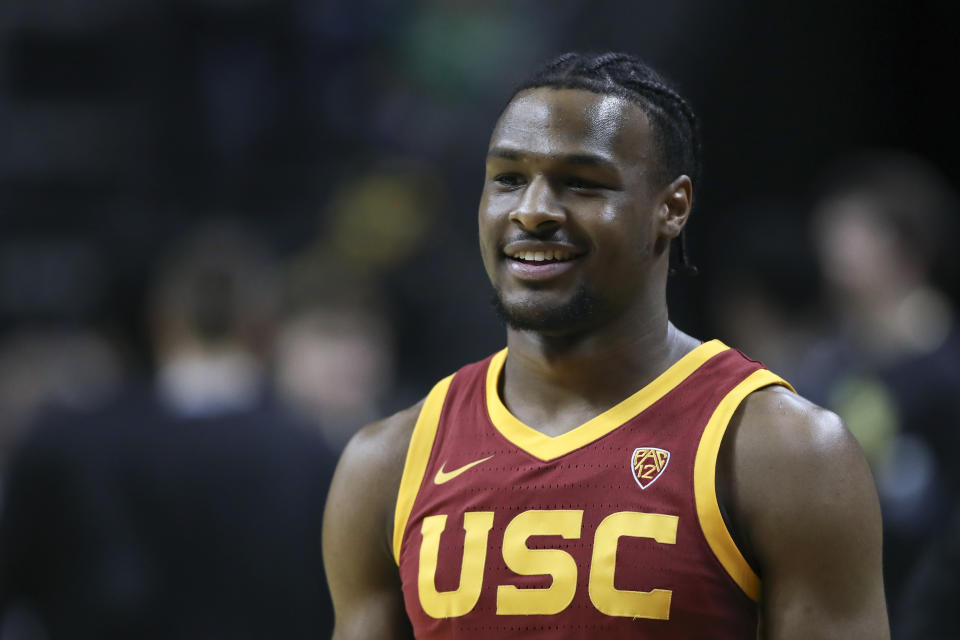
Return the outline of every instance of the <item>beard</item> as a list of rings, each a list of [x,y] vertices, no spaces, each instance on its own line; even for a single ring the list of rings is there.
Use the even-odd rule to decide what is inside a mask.
[[[500,319],[513,329],[523,331],[532,331],[545,334],[556,334],[569,333],[587,326],[598,312],[598,299],[585,287],[581,287],[568,302],[562,305],[546,308],[531,304],[506,304],[500,291],[495,289],[491,303]]]

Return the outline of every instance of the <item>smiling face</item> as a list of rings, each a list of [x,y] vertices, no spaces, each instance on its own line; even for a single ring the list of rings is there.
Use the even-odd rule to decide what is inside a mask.
[[[510,102],[494,129],[489,146],[484,187],[479,209],[480,246],[485,267],[495,290],[500,311],[513,328],[535,330],[546,334],[582,331],[632,309],[641,310],[653,288],[650,282],[665,277],[669,238],[680,232],[689,210],[689,180],[681,180],[680,209],[670,200],[676,185],[656,185],[649,178],[657,161],[648,119],[639,106],[624,98],[576,89],[537,88],[521,92]]]

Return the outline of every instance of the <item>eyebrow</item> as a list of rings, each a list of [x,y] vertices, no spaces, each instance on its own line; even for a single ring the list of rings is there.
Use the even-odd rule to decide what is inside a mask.
[[[558,158],[560,162],[567,164],[615,169],[616,168],[613,162],[603,156],[585,153],[576,153],[572,154],[562,154]],[[500,147],[495,147],[488,150],[487,158],[500,158],[517,161],[521,160],[524,154],[518,151],[512,149]]]

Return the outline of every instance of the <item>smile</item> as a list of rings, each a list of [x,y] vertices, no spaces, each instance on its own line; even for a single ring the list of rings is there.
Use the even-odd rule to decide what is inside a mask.
[[[525,263],[564,262],[570,261],[582,256],[585,252],[567,243],[550,243],[539,241],[520,240],[508,243],[503,249],[504,255],[508,258]]]
[[[559,249],[548,249],[546,250],[530,251],[532,250],[505,251],[505,254],[512,259],[527,263],[556,262],[570,261],[578,255],[574,252],[569,250]]]
[[[517,279],[527,281],[544,281],[554,279],[571,270],[577,262],[585,253],[569,246],[544,246],[544,243],[534,243],[518,242],[504,248],[503,254],[508,258],[507,263],[509,272]]]

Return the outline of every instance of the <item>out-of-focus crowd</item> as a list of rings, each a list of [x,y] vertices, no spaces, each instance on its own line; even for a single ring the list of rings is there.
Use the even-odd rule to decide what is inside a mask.
[[[750,222],[726,268],[712,283],[721,333],[742,350],[759,358],[792,382],[801,394],[839,414],[863,448],[877,484],[883,518],[885,580],[896,636],[905,638],[948,637],[959,628],[954,605],[960,589],[957,572],[960,549],[960,470],[952,459],[960,442],[960,334],[955,303],[943,287],[955,286],[957,262],[951,245],[960,230],[960,201],[955,190],[932,164],[917,156],[888,150],[859,153],[844,159],[822,175],[807,228],[798,227],[790,234],[776,220],[782,213],[783,202],[750,203],[741,213]]]
[[[960,204],[943,158],[896,149],[862,149],[871,131],[855,108],[891,98],[887,83],[866,74],[845,101],[822,102],[815,90],[833,95],[848,87],[827,73],[802,86],[809,67],[858,73],[853,56],[819,47],[799,60],[786,45],[759,61],[747,44],[806,43],[807,33],[769,30],[775,16],[730,3],[534,2],[442,2],[209,0],[48,3],[14,0],[0,8],[0,640],[59,638],[205,638],[326,637],[331,621],[319,554],[320,516],[337,454],[358,427],[419,400],[437,378],[500,347],[503,340],[476,247],[474,215],[488,130],[513,85],[540,61],[566,48],[633,49],[676,77],[705,120],[707,181],[698,196],[689,234],[699,277],[677,277],[669,291],[674,322],[702,338],[719,337],[783,375],[804,395],[840,414],[861,444],[874,471],[884,515],[885,577],[896,638],[935,638],[960,627],[954,605],[960,591],[960,470],[952,459],[960,444],[960,338],[957,321]],[[788,9],[797,20],[840,29],[826,0]],[[912,38],[909,24],[891,20],[885,39]],[[768,162],[771,126],[780,134],[777,162]],[[814,111],[841,123],[832,131],[805,116]],[[916,123],[917,135],[942,129]],[[889,120],[871,110],[877,130]],[[785,117],[796,135],[781,136]]]

